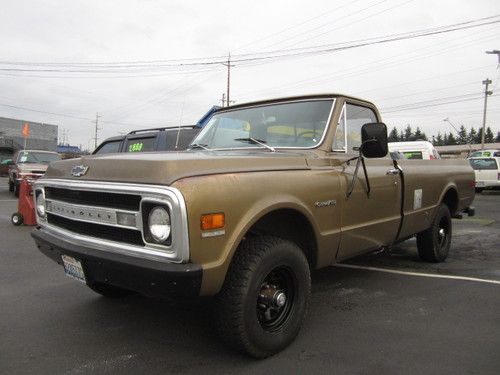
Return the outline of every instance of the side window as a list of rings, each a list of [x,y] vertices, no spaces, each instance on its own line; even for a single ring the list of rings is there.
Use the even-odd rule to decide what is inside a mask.
[[[119,148],[121,143],[121,139],[117,141],[112,141],[105,143],[103,143],[95,152],[94,150],[94,154],[100,154],[115,153],[119,152]]]
[[[356,105],[350,104],[346,104],[346,128],[347,150],[348,152],[352,152],[356,148],[361,147],[361,129],[364,124],[376,122],[377,120],[375,113],[371,109],[364,107]]]
[[[347,103],[344,107],[338,124],[332,149],[333,151],[354,152],[361,144],[361,128],[364,124],[369,123],[378,122],[375,113],[369,108]]]
[[[335,135],[333,144],[332,149],[334,151],[346,152],[346,147],[345,118],[345,104],[343,107],[341,116],[340,116]]]

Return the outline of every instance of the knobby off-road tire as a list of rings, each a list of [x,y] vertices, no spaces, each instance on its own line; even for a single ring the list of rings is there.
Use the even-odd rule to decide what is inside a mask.
[[[220,337],[235,349],[257,358],[263,358],[273,355],[288,346],[297,336],[307,311],[310,297],[311,282],[309,266],[306,257],[299,247],[292,242],[269,236],[249,237],[242,243],[235,254],[223,287],[216,299],[215,318]]]
[[[425,261],[432,262],[442,262],[447,258],[451,244],[452,230],[452,224],[450,212],[448,206],[442,203],[438,208],[431,227],[424,231],[417,234],[417,247],[420,258]]]
[[[87,286],[95,292],[105,297],[110,298],[119,298],[127,296],[133,294],[133,292],[128,290],[117,287],[116,287],[112,285],[101,283],[92,283]]]

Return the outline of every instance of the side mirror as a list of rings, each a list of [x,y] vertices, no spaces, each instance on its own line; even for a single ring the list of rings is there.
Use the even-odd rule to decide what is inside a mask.
[[[378,158],[386,156],[388,151],[387,126],[383,123],[368,123],[363,125],[361,130],[362,144],[360,148],[362,155],[368,158]]]

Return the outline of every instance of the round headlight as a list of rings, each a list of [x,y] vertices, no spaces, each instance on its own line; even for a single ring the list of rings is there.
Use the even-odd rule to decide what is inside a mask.
[[[37,195],[36,200],[36,208],[37,212],[40,217],[45,217],[45,200],[43,194],[42,195],[41,193]]]
[[[151,235],[156,242],[165,242],[169,238],[171,229],[170,222],[170,217],[168,212],[166,208],[160,207],[155,207],[150,211],[149,216],[148,222],[149,228]]]

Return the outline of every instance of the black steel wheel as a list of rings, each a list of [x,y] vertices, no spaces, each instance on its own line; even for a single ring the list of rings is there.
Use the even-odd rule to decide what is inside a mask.
[[[294,296],[296,287],[296,279],[292,271],[285,267],[279,267],[274,269],[266,276],[261,285],[257,300],[257,314],[259,322],[263,329],[269,332],[279,330],[289,317],[294,300]]]
[[[442,262],[447,258],[451,244],[452,230],[452,224],[450,212],[447,205],[441,204],[438,208],[431,227],[424,231],[417,234],[417,247],[419,255],[421,259],[430,262]]]
[[[249,237],[240,244],[230,267],[223,287],[216,300],[215,318],[220,336],[232,347],[257,358],[265,358],[282,350],[294,340],[298,333],[306,314],[310,296],[310,270],[306,257],[300,248],[292,242],[271,236]]]

